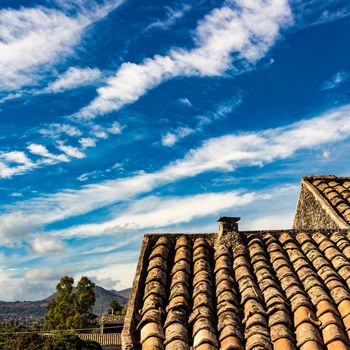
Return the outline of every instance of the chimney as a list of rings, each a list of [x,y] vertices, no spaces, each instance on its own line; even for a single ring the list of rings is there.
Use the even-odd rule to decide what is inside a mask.
[[[219,237],[220,237],[230,232],[238,232],[238,222],[240,219],[240,217],[221,217],[218,219],[219,225]]]

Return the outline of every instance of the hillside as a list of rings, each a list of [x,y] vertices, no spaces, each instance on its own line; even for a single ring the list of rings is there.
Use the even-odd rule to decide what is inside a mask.
[[[50,299],[54,298],[54,294],[43,300],[37,301],[26,301],[6,302],[0,301],[0,322],[13,321],[18,321],[22,323],[34,322],[38,322],[42,321],[47,310],[47,304]],[[109,302],[115,298],[120,304],[124,305],[126,304],[130,293],[130,289],[123,290],[119,292],[112,290],[107,290],[99,286],[95,286],[96,302],[94,308],[94,313],[98,315],[107,312]]]

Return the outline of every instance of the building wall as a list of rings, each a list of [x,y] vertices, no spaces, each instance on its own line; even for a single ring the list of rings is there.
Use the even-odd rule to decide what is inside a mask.
[[[302,182],[301,191],[297,206],[294,222],[293,229],[340,229],[344,228],[338,224],[332,215],[331,210],[327,210],[324,205],[321,204],[321,199],[316,197],[306,185]]]

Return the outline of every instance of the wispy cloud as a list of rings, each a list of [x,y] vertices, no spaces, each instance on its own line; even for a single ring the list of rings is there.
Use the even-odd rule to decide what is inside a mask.
[[[20,151],[11,151],[5,152],[0,153],[0,178],[8,178],[14,175],[22,174],[36,167],[36,166],[27,156],[24,152]]]
[[[181,223],[189,222],[195,218],[202,217],[236,206],[243,206],[253,201],[255,197],[255,193],[241,193],[233,191],[221,193],[208,193],[191,196],[162,198],[154,197],[147,197],[138,201],[130,206],[127,211],[118,215],[115,219],[97,224],[89,224],[72,227],[61,231],[55,232],[55,234],[66,237],[77,236],[79,237],[121,233],[130,230],[139,230],[159,228]]]
[[[54,139],[60,138],[63,135],[69,136],[73,137],[82,135],[82,132],[76,126],[69,124],[65,124],[53,123],[44,127],[39,130],[39,134],[46,136],[48,136]]]
[[[175,7],[177,8],[166,7],[166,15],[164,19],[158,20],[152,23],[146,27],[145,31],[148,31],[152,29],[158,29],[167,30],[183,17],[190,11],[192,7],[188,4],[182,4],[182,5]]]
[[[330,79],[324,82],[321,87],[321,90],[328,90],[333,89],[337,87],[344,82],[349,79],[350,75],[350,72],[340,71],[333,74],[333,75]]]
[[[66,124],[54,123],[48,124],[36,131],[41,139],[40,143],[36,143],[32,138],[25,152],[16,150],[3,152],[0,152],[0,178],[10,178],[17,175],[21,175],[40,167],[54,165],[61,162],[70,162],[74,159],[81,159],[86,157],[85,153],[87,148],[96,147],[98,141],[105,140],[112,136],[121,134],[125,126],[115,121],[104,126],[90,122],[81,127],[82,131],[72,124]],[[59,154],[50,152],[48,148],[54,148],[62,153]],[[75,143],[78,142],[78,147]],[[73,143],[74,145],[68,144]]]
[[[64,154],[54,154],[48,151],[48,149],[44,145],[32,143],[28,147],[29,152],[35,155],[41,156],[42,157],[47,161],[51,162],[52,161],[58,161],[69,162],[69,158]]]
[[[127,262],[127,263],[112,264],[110,263],[104,267],[96,269],[92,269],[85,271],[84,270],[84,274],[96,283],[103,286],[108,289],[120,290],[128,288],[132,285],[133,277],[135,275],[136,267],[136,263]]]
[[[109,113],[137,100],[148,91],[164,81],[181,76],[219,76],[229,69],[233,69],[238,73],[243,61],[246,65],[253,64],[265,55],[278,38],[280,29],[290,23],[291,13],[287,0],[273,0],[265,1],[259,0],[252,2],[238,1],[228,1],[227,5],[214,10],[199,23],[195,33],[194,39],[196,46],[191,50],[176,48],[172,49],[166,57],[158,55],[147,59],[142,64],[124,63],[117,72],[115,76],[108,79],[106,85],[97,89],[98,97],[74,116],[78,118],[93,118],[100,114]]]
[[[81,146],[83,149],[91,147],[95,147],[96,145],[96,139],[94,138],[86,137],[88,138],[83,138],[79,139],[79,142]]]
[[[181,97],[178,101],[179,104],[189,107],[192,107],[193,106],[191,101],[186,97],[182,98]]]
[[[182,139],[192,134],[200,132],[206,127],[211,124],[217,121],[221,120],[225,118],[235,109],[242,103],[243,99],[241,95],[238,94],[227,100],[216,105],[214,111],[204,113],[194,118],[197,121],[194,127],[182,126],[171,130],[166,132],[162,137],[161,142],[162,145],[168,147],[172,147]],[[180,102],[187,105],[189,101],[185,99],[185,102]]]
[[[91,85],[96,83],[102,78],[102,73],[99,69],[95,68],[89,68],[71,67],[66,71],[54,81],[48,85],[45,89],[41,90],[41,92],[46,93],[56,93],[77,88],[83,86]]]
[[[9,8],[0,10],[0,71],[1,77],[0,90],[9,91],[28,86],[35,86],[55,64],[65,59],[74,52],[74,48],[80,41],[82,35],[89,25],[105,16],[122,1],[108,1],[100,5],[94,1],[85,1],[84,11],[73,16],[55,8],[35,7],[31,8],[23,7],[16,9]]]
[[[348,2],[340,0],[334,0],[330,2],[322,0],[312,0],[308,1],[302,0],[291,0],[290,2],[293,12],[295,20],[295,25],[296,29],[318,25],[325,23],[331,22],[350,16],[350,6]]]
[[[190,150],[184,157],[165,166],[158,171],[151,173],[142,172],[133,176],[86,185],[80,189],[72,190],[66,190],[50,195],[16,203],[14,207],[8,207],[9,214],[4,214],[0,219],[0,223],[7,220],[7,215],[16,216],[16,211],[19,216],[18,223],[29,216],[31,221],[42,225],[86,213],[101,207],[128,200],[163,185],[211,171],[232,171],[240,167],[253,166],[260,166],[291,157],[298,151],[320,147],[341,141],[350,137],[350,104],[327,112],[314,118],[300,121],[284,127],[253,132],[231,134],[206,140],[200,147]]]
[[[76,147],[71,146],[61,143],[55,147],[58,147],[56,148],[63,152],[68,156],[72,158],[76,158],[81,159],[85,157],[85,154],[80,150]]]
[[[237,94],[222,102],[218,103],[215,107],[214,111],[207,113],[205,113],[197,117],[198,121],[196,128],[197,131],[201,131],[204,127],[209,125],[217,121],[221,120],[225,118],[237,108],[243,102],[243,98],[241,94]]]
[[[180,127],[176,129],[163,135],[162,138],[161,142],[163,146],[170,147],[174,146],[179,140],[189,135],[194,132],[194,130],[188,127]]]
[[[24,152],[20,151],[9,151],[11,152],[6,152],[0,153],[0,158],[10,163],[26,164],[30,164],[31,162]]]

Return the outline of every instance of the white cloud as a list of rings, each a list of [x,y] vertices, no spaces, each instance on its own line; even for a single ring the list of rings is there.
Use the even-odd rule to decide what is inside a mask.
[[[120,233],[131,230],[142,230],[152,228],[156,228],[167,227],[175,224],[189,222],[195,218],[202,217],[219,212],[228,208],[243,206],[252,202],[255,198],[255,193],[240,193],[236,191],[216,193],[208,193],[183,197],[165,197],[161,198],[155,197],[147,197],[136,202],[129,207],[126,212],[120,214],[116,218],[106,222],[97,224],[86,224],[73,227],[60,231],[56,231],[55,234],[66,237],[76,236],[81,237],[85,237],[106,234],[113,234]]]
[[[22,87],[35,85],[52,67],[56,63],[62,61],[74,52],[74,46],[79,43],[81,36],[90,24],[103,17],[120,3],[116,1],[104,3],[102,6],[93,1],[86,1],[85,6],[85,11],[73,17],[59,10],[53,8],[37,7],[31,8],[21,7],[17,9],[6,8],[0,10],[0,73],[1,77],[0,86],[0,90],[8,91],[18,89]]]
[[[79,142],[83,148],[95,147],[96,145],[96,139],[94,138],[81,138],[79,141]]]
[[[157,187],[206,172],[213,171],[230,171],[243,166],[260,166],[293,156],[298,151],[321,147],[350,137],[350,104],[326,112],[318,117],[297,122],[284,127],[255,132],[231,134],[206,140],[199,148],[191,150],[183,158],[173,162],[153,173],[142,172],[133,176],[86,185],[76,190],[67,190],[45,197],[40,197],[16,203],[16,209],[31,214],[40,223],[47,223],[86,213],[105,206],[130,199],[142,193],[149,192]]]
[[[204,127],[211,124],[216,121],[221,120],[225,118],[239,106],[243,101],[243,97],[239,94],[238,94],[226,100],[217,104],[214,111],[205,114],[198,117],[198,123],[196,127],[196,131],[201,131]]]
[[[180,139],[184,138],[194,132],[194,130],[188,127],[179,127],[172,132],[168,132],[164,135],[163,136],[161,142],[163,146],[171,147],[175,145]]]
[[[31,217],[20,212],[14,212],[10,213],[4,214],[0,216],[0,235],[1,245],[6,246],[12,246],[27,240],[29,236],[40,224],[38,221],[33,221]]]
[[[177,141],[177,136],[173,133],[167,132],[162,138],[162,145],[170,147],[174,145]]]
[[[295,20],[297,27],[302,28],[332,22],[348,16],[350,15],[350,8],[349,3],[341,0],[334,0],[330,2],[322,0],[314,0],[310,1],[300,0],[294,0],[290,2],[293,9],[293,13],[295,17]]]
[[[193,106],[190,100],[186,97],[182,98],[181,97],[178,101],[178,103],[179,103],[186,106],[191,107]]]
[[[341,84],[345,81],[349,79],[350,75],[350,73],[349,72],[341,71],[340,72],[336,72],[331,78],[323,83],[321,89],[324,90],[329,90],[335,88]]]
[[[263,216],[258,217],[250,221],[249,222],[249,230],[279,230],[283,228],[285,229],[289,229],[292,227],[294,216],[293,210],[288,212],[279,212],[278,214],[270,215],[267,214]]]
[[[22,174],[36,167],[36,166],[27,156],[24,152],[20,151],[10,151],[8,152],[4,152],[0,153],[0,159],[3,161],[0,161],[0,178],[9,178],[15,175]],[[19,164],[14,166],[13,164]]]
[[[95,68],[90,68],[70,67],[67,71],[62,74],[58,79],[48,85],[42,92],[49,93],[55,93],[77,88],[78,87],[94,84],[99,81],[103,73],[99,69]]]
[[[36,164],[31,163],[23,164],[15,166],[9,166],[6,164],[2,162],[0,162],[0,178],[11,178],[12,176],[19,175],[26,173],[27,171],[31,170],[36,167]]]
[[[75,126],[70,124],[65,124],[53,123],[51,124],[50,124],[46,127],[39,130],[39,133],[42,135],[51,137],[55,139],[60,137],[61,135],[65,135],[73,137],[79,136],[83,133]]]
[[[60,154],[58,155],[50,153],[47,148],[43,145],[39,144],[35,144],[33,143],[27,147],[29,151],[33,154],[46,158],[52,161],[56,161],[69,162],[69,158],[64,154]]]
[[[32,282],[27,280],[23,278],[17,278],[13,279],[0,279],[0,300],[5,301],[30,300],[40,300],[46,298],[53,293],[55,286],[58,282],[50,281],[36,281]]]
[[[170,147],[174,146],[178,141],[186,137],[191,134],[203,131],[204,127],[209,125],[216,121],[220,120],[224,118],[242,103],[243,100],[241,95],[238,95],[218,104],[213,112],[198,116],[197,118],[198,120],[194,128],[184,127],[179,127],[171,131],[169,131],[162,136],[161,143],[163,146]],[[180,103],[187,105],[192,103],[189,100],[185,99],[185,101]]]
[[[119,122],[115,121],[109,126],[105,127],[98,124],[91,124],[91,129],[90,133],[95,137],[99,139],[106,139],[111,135],[116,135],[121,134],[124,127]]]
[[[214,10],[201,21],[197,27],[194,40],[196,45],[192,50],[172,49],[166,57],[158,55],[147,59],[141,64],[127,62],[122,65],[114,77],[109,78],[106,85],[97,89],[98,97],[75,115],[79,118],[90,118],[119,109],[126,104],[134,102],[148,91],[164,81],[181,76],[215,76],[222,75],[227,69],[235,68],[238,72],[239,68],[234,66],[235,62],[244,62],[248,64],[253,64],[265,55],[278,38],[280,29],[290,23],[291,13],[287,0],[259,0],[253,1],[238,0],[227,2],[225,6]]]
[[[158,29],[167,30],[183,17],[191,10],[191,6],[187,4],[183,4],[179,7],[175,8],[166,7],[166,18],[162,20],[158,20],[152,23],[146,27],[145,31],[148,31],[152,29]]]
[[[45,235],[40,235],[42,236],[38,236],[33,240],[32,244],[32,248],[35,253],[40,254],[44,254],[63,251],[62,250],[64,249],[64,245],[59,239]]]
[[[115,121],[116,122],[113,122],[111,126],[108,129],[107,127],[107,131],[111,134],[112,134],[116,135],[121,134],[123,128],[120,123]]]
[[[62,143],[55,147],[58,147],[56,148],[63,152],[68,156],[72,158],[76,158],[81,159],[85,157],[85,154],[82,152],[76,147],[65,145]]]
[[[109,264],[103,268],[85,271],[83,275],[88,277],[96,283],[101,286],[107,289],[124,290],[122,289],[131,288],[136,269],[136,263],[129,263],[113,264]],[[79,273],[76,277],[77,280],[82,276]]]
[[[12,195],[10,196],[15,197],[23,197],[23,194],[19,192],[14,192],[10,194]]]
[[[31,162],[24,152],[20,151],[9,151],[11,152],[6,152],[0,153],[0,157],[7,162],[11,163],[26,164],[31,164]]]
[[[54,146],[59,150],[63,152],[62,154],[56,154],[49,152],[48,147],[42,144],[32,143],[26,147],[31,154],[42,157],[35,160],[29,159],[25,153],[21,151],[16,151],[0,152],[0,178],[10,178],[13,176],[23,174],[40,166],[57,164],[59,162],[69,162],[74,158],[81,159],[86,156],[83,150],[90,147],[95,147],[98,139],[106,139],[113,135],[120,135],[125,127],[119,123],[115,121],[105,127],[94,123],[88,123],[87,125],[90,129],[89,133],[95,137],[82,137],[78,140],[81,147],[75,147],[67,144],[59,138],[63,136],[77,137],[83,134],[76,126],[69,124],[52,123],[39,130],[39,134],[45,136],[52,138],[56,141]],[[13,163],[19,164],[14,166]]]
[[[72,273],[71,272],[68,267],[64,268],[61,268],[57,267],[55,268],[31,268],[30,270],[26,271],[24,275],[27,280],[31,282],[49,281],[53,281],[56,283],[59,281],[62,276]],[[52,292],[53,294],[53,289]]]
[[[5,102],[8,101],[19,98],[23,96],[23,93],[21,92],[18,92],[14,93],[10,93],[5,95],[4,97],[0,98],[0,104]]]

